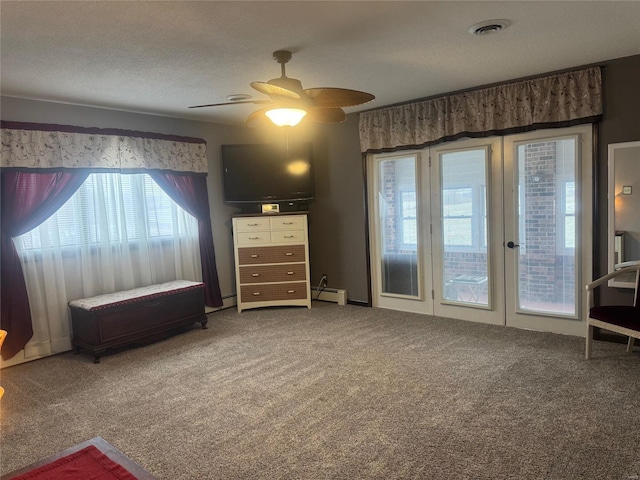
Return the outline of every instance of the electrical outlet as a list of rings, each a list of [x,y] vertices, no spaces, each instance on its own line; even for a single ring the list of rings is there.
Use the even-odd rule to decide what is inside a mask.
[[[322,274],[321,282],[321,286],[322,285],[326,287],[328,282],[328,278],[326,274]]]

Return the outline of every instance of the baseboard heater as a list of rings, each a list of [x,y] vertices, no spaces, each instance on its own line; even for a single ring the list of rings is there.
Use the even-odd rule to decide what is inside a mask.
[[[332,302],[342,306],[346,305],[347,301],[347,291],[343,289],[334,289],[328,288],[320,289],[317,287],[311,287],[312,293],[312,298],[322,301]],[[320,292],[318,297],[318,291]]]

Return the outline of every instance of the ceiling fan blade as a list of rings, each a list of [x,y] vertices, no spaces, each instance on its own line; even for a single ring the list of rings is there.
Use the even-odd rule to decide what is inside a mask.
[[[265,113],[269,108],[263,108],[252,113],[246,118],[245,123],[248,127],[256,127],[261,125],[267,118]]]
[[[267,95],[275,95],[288,98],[295,99],[301,99],[299,94],[285,88],[275,85],[271,83],[263,82],[251,82],[250,86],[258,91]]]
[[[346,121],[346,115],[344,111],[340,108],[332,107],[333,108],[317,107],[308,110],[305,120],[318,123],[340,123]]]
[[[321,87],[305,89],[304,93],[313,100],[314,105],[318,107],[345,107],[354,106],[366,103],[375,99],[374,95],[365,92],[340,88]]]
[[[202,105],[190,106],[187,108],[197,108],[208,107],[219,106],[239,104],[260,104],[271,103],[271,100],[245,100],[241,101],[235,101],[219,103],[210,104]]]

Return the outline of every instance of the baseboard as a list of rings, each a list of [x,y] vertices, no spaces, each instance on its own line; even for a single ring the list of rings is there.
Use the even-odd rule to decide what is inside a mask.
[[[343,306],[347,304],[347,291],[343,289],[330,289],[326,288],[321,291],[317,299],[318,291],[318,287],[311,287],[313,300],[317,300],[336,303],[339,305]],[[215,307],[205,306],[205,314],[207,314],[221,310],[234,307],[237,305],[237,296],[234,294],[223,297],[223,306],[219,307]]]
[[[369,303],[365,301],[353,300],[349,300],[346,302],[350,305],[360,306],[365,307],[370,307],[373,306]]]
[[[318,296],[318,287],[311,287],[312,293],[312,299],[317,300],[331,302],[336,303],[342,306],[346,305],[347,301],[347,291],[343,289],[331,289],[327,288],[321,289]]]
[[[235,294],[233,295],[228,295],[223,298],[223,305],[220,307],[212,307],[205,305],[205,314],[208,314],[217,311],[229,308],[235,307],[237,304],[237,298]]]

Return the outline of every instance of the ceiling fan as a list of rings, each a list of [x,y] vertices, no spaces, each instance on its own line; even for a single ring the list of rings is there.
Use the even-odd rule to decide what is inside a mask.
[[[304,118],[311,122],[330,123],[337,123],[342,122],[347,118],[343,108],[364,104],[374,99],[374,95],[364,92],[342,88],[326,87],[311,88],[303,89],[300,81],[286,76],[285,65],[292,57],[292,52],[284,50],[278,50],[273,53],[273,57],[281,66],[281,77],[264,82],[250,82],[251,87],[260,92],[269,96],[271,100],[239,100],[227,102],[192,106],[188,108],[199,108],[238,104],[264,104],[268,106],[249,114],[245,122],[248,126],[259,126],[267,117],[278,126],[294,126]]]

